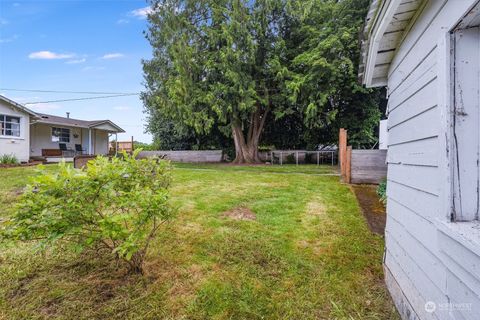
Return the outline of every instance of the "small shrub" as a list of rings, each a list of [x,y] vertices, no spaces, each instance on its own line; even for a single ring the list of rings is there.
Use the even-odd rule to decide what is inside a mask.
[[[380,200],[385,206],[387,202],[387,196],[386,192],[387,184],[386,178],[379,183],[379,184],[376,191],[380,198]]]
[[[292,154],[287,155],[286,158],[286,163],[288,164],[292,164],[296,163],[295,154],[292,153]]]
[[[91,161],[85,169],[75,169],[61,162],[57,172],[52,174],[45,172],[34,178],[21,197],[15,213],[12,218],[4,223],[3,235],[17,240],[41,240],[40,245],[44,248],[62,240],[73,249],[80,251],[90,248],[107,248],[114,257],[122,259],[127,262],[132,272],[143,273],[142,266],[150,242],[162,224],[172,216],[172,211],[169,206],[168,190],[171,178],[170,172],[171,168],[168,162],[155,159],[147,159],[135,160],[139,150],[130,156],[124,153],[122,158],[111,158],[99,157]]]
[[[1,156],[0,157],[0,164],[18,164],[19,162],[15,155],[13,154],[5,154]]]

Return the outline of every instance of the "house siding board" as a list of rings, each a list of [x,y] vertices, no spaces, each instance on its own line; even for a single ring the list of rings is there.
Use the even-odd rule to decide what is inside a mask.
[[[95,139],[94,138],[95,150],[94,148],[95,154],[99,154],[104,155],[108,154],[109,149],[108,140],[108,132],[94,129],[92,134],[94,135]]]
[[[390,146],[387,157],[387,162],[390,164],[402,164],[424,166],[429,166],[438,167],[440,153],[437,136],[436,137],[418,140],[407,143]]]
[[[4,154],[11,154],[15,155],[18,160],[24,162],[29,160],[30,140],[30,115],[27,113],[12,106],[6,102],[0,99],[0,114],[8,115],[18,117],[20,118],[20,137],[0,136],[0,156]]]
[[[446,183],[440,162],[446,155],[440,136],[444,134],[441,107],[443,102],[440,92],[445,90],[439,80],[439,70],[445,68],[438,45],[442,38],[476,2],[475,0],[443,0],[427,2],[399,46],[390,66],[388,82],[389,98],[389,114],[388,125],[389,146],[387,159],[388,165],[386,246],[385,261],[387,284],[404,319],[466,319],[480,319],[480,256],[464,245],[439,231],[436,221],[445,218],[445,202],[439,198]],[[464,310],[449,310],[441,307],[443,303],[470,303],[472,308]],[[430,314],[424,310],[426,301],[435,301],[438,310]]]

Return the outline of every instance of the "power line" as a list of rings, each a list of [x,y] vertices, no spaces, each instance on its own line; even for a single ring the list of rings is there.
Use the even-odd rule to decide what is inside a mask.
[[[77,101],[88,100],[101,99],[119,97],[132,96],[140,94],[138,93],[130,93],[128,94],[120,94],[105,96],[90,97],[74,98],[68,99],[52,100],[46,101],[30,102],[22,103],[25,105],[40,104],[51,103],[60,102]]]
[[[0,90],[9,91],[27,92],[48,93],[58,93],[79,94],[98,94],[117,95],[121,95],[125,94],[125,95],[129,94],[133,95],[134,94],[138,94],[140,93],[122,92],[106,92],[86,91],[71,91],[51,90],[27,89],[2,88],[0,88],[0,89]]]

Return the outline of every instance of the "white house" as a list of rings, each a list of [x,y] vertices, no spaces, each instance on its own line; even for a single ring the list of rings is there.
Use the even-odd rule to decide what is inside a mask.
[[[388,86],[388,166],[386,246],[384,265],[387,286],[403,319],[480,319],[480,178],[479,166],[480,162],[480,5],[478,0],[374,0],[371,5],[366,27],[363,48],[363,65],[359,72],[364,84],[369,87]]]
[[[0,155],[7,154],[14,154],[20,162],[28,161],[32,157],[38,157],[42,156],[54,159],[81,153],[88,154],[107,154],[109,150],[109,136],[125,131],[109,120],[101,120],[89,121],[73,119],[68,116],[62,117],[33,112],[24,106],[0,95]],[[62,151],[61,146],[68,150]]]

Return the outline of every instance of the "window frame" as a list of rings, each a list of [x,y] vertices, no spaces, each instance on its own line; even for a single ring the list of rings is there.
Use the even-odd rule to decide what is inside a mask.
[[[62,127],[51,127],[51,142],[54,143],[70,143],[71,139],[71,130],[70,128]],[[59,130],[60,134],[57,136],[54,135],[55,130]],[[65,135],[65,131],[68,132],[68,136]],[[61,138],[67,138],[67,141],[66,141]],[[55,140],[56,137],[59,140]]]
[[[0,135],[1,137],[14,138],[21,138],[22,130],[22,118],[21,116],[5,114],[3,113],[1,114],[0,115]],[[12,129],[11,125],[13,124],[18,125],[18,129]],[[7,130],[11,131],[10,132],[10,133],[14,132],[18,133],[16,135],[12,134],[7,134]],[[18,122],[13,122],[11,121],[12,117],[14,119],[18,119]],[[7,128],[7,123],[10,124],[10,128]],[[7,121],[7,118],[10,118],[10,121]]]

